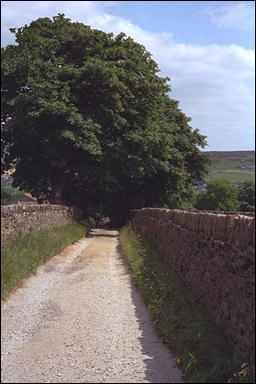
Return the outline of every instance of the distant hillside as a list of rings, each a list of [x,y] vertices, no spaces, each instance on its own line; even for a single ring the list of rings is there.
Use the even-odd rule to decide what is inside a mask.
[[[255,151],[211,151],[207,152],[210,156],[213,163],[210,168],[209,173],[206,178],[206,183],[217,179],[224,179],[236,183],[240,183],[243,181],[251,181],[255,182]]]

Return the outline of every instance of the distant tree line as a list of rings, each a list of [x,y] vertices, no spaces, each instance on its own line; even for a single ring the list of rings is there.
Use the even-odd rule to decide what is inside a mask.
[[[196,202],[196,208],[200,210],[232,211],[253,212],[255,211],[255,184],[251,182],[244,182],[241,186],[237,187],[230,182],[222,180],[218,180],[212,182],[207,185],[207,190],[198,194]]]

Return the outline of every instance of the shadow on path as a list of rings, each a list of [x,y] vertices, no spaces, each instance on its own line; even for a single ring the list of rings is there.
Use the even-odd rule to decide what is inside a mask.
[[[99,229],[93,228],[95,229],[91,229],[91,230],[87,236],[87,238],[105,237],[118,237],[119,233],[118,230],[113,230]]]
[[[125,274],[129,275],[131,290],[131,296],[135,310],[135,314],[141,333],[140,342],[143,354],[145,357],[143,360],[146,366],[145,375],[145,380],[150,383],[183,383],[182,374],[176,365],[175,358],[171,354],[166,345],[164,345],[158,336],[154,327],[152,317],[143,300],[143,298],[132,281],[131,271],[123,254],[120,245],[117,245],[116,251],[125,270]]]

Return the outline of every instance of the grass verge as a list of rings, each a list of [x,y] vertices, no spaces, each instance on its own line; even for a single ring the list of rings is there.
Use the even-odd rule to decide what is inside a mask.
[[[69,224],[67,225],[48,229],[44,229],[29,233],[12,242],[1,245],[1,298],[6,299],[11,292],[22,285],[23,280],[36,271],[38,266],[61,251],[67,246],[87,235],[89,231],[89,226],[73,224]]]
[[[197,299],[179,278],[169,270],[167,262],[157,249],[138,232],[133,229],[131,225],[121,228],[120,235],[121,247],[130,267],[135,284],[144,297],[146,303],[152,314],[153,321],[160,336],[170,349],[177,357],[176,362],[184,374],[186,382],[195,383],[218,383],[231,382],[252,383],[252,377],[247,366],[235,356],[222,331],[217,328]]]

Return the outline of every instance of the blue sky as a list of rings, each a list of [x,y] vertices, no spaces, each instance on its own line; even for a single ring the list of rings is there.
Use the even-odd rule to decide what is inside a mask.
[[[255,130],[254,117],[255,39],[255,4],[251,1],[30,1],[2,1],[2,45],[13,43],[13,36],[9,33],[8,28],[22,26],[39,17],[50,17],[62,12],[73,21],[79,21],[98,29],[116,34],[122,31],[147,48],[158,63],[161,75],[170,77],[172,90],[171,97],[180,101],[180,108],[192,118],[191,127],[200,129],[202,134],[207,136],[208,146],[205,150],[247,150],[254,149],[254,136]]]
[[[221,44],[239,44],[246,48],[254,48],[254,35],[249,28],[231,28],[226,29],[224,33],[222,28],[216,28],[216,24],[209,22],[209,17],[205,17],[205,13],[209,13],[209,9],[216,8],[216,2],[218,7],[226,7],[230,8],[230,4],[235,4],[235,2],[225,1],[141,1],[123,1],[116,5],[115,10],[115,15],[130,19],[133,23],[139,25],[142,29],[151,30],[155,32],[171,32],[175,37],[175,42],[180,43],[208,44],[212,43]],[[253,2],[247,2],[248,8],[253,10],[254,6]],[[251,12],[251,20],[253,20],[253,12]]]

